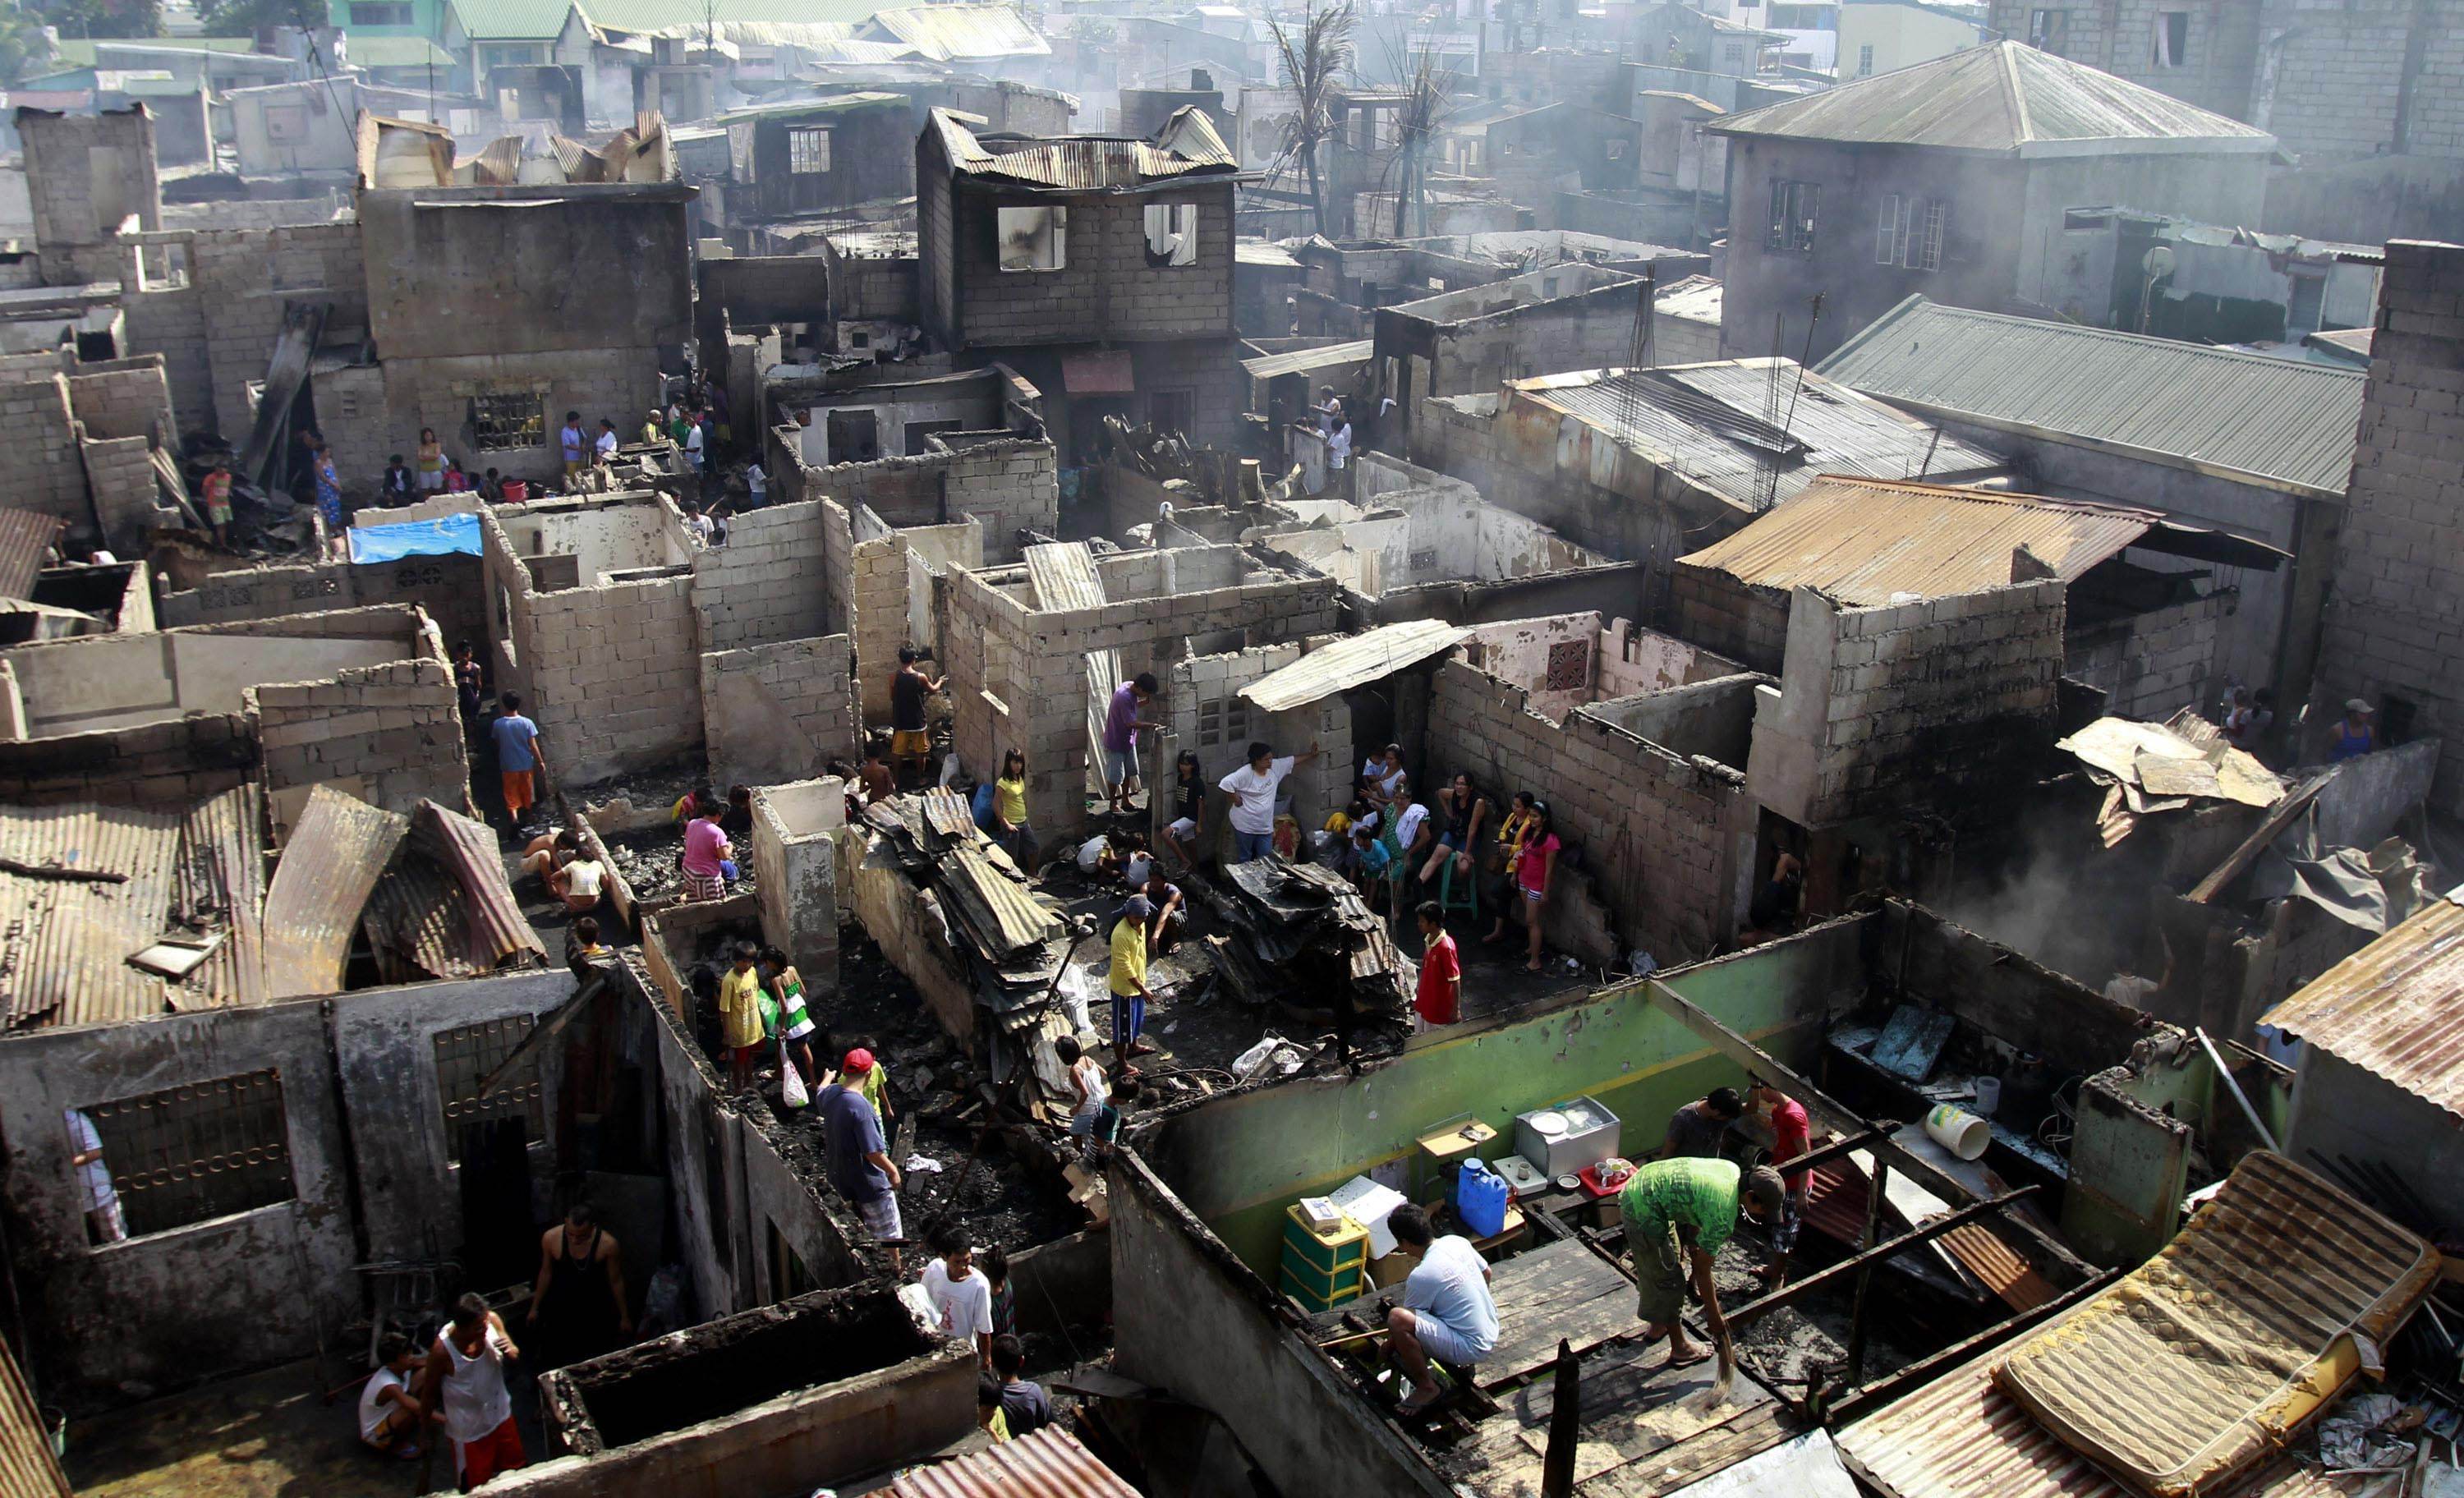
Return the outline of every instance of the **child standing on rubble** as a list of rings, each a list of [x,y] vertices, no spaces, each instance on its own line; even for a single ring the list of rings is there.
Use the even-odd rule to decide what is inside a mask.
[[[764,983],[780,1010],[780,1031],[788,1056],[809,1091],[819,1086],[810,1039],[819,1028],[810,1015],[800,973],[778,946],[763,947],[759,958]],[[822,1042],[825,1053],[830,1048],[827,1036]]]
[[[732,1092],[740,1092],[752,1087],[757,1055],[766,1037],[759,1002],[762,983],[756,966],[758,950],[751,941],[738,941],[734,948],[732,965],[719,979],[717,1004],[722,1023],[722,1042],[728,1051]]]
[[[1154,996],[1147,983],[1148,924],[1155,914],[1153,905],[1144,894],[1133,894],[1121,906],[1111,935],[1111,964],[1109,982],[1112,1002],[1112,1048],[1116,1064],[1133,1056],[1152,1053],[1157,1048],[1141,1038],[1146,1010]]]
[[[707,785],[694,790],[694,810],[686,829],[682,865],[685,900],[716,900],[725,896],[728,866],[732,858],[732,843],[719,824],[722,808]]]

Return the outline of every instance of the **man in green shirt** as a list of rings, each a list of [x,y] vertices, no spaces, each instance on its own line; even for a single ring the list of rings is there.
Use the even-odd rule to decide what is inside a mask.
[[[1690,1367],[1711,1355],[1689,1341],[1682,1318],[1688,1273],[1702,1301],[1716,1345],[1725,1352],[1729,1343],[1711,1271],[1718,1250],[1732,1235],[1741,1214],[1759,1224],[1774,1221],[1786,1193],[1780,1175],[1766,1165],[1747,1174],[1727,1159],[1686,1157],[1653,1161],[1640,1167],[1620,1193],[1619,1203],[1639,1284],[1638,1314],[1645,1323],[1645,1339],[1670,1336],[1669,1368]]]

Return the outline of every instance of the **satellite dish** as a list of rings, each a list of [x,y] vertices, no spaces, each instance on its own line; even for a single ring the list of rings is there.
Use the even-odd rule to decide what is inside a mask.
[[[2172,273],[2175,265],[2175,254],[2169,247],[2159,245],[2147,250],[2142,258],[2143,270],[2150,279],[2163,277]]]

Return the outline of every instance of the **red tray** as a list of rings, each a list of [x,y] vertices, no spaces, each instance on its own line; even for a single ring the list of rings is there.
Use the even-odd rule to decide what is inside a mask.
[[[1602,1184],[1598,1173],[1598,1165],[1585,1166],[1576,1173],[1578,1180],[1585,1191],[1595,1200],[1615,1195],[1631,1179],[1630,1175],[1614,1187]]]

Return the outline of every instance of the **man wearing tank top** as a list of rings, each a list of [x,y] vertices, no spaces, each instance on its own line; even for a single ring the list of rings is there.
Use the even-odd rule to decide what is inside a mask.
[[[517,1469],[526,1465],[506,1382],[504,1364],[520,1355],[500,1319],[476,1293],[465,1293],[456,1304],[451,1320],[430,1349],[423,1372],[421,1400],[424,1407],[440,1408],[447,1440],[451,1441],[464,1491],[479,1487],[502,1472]]]

